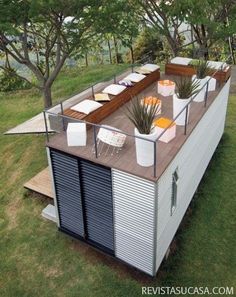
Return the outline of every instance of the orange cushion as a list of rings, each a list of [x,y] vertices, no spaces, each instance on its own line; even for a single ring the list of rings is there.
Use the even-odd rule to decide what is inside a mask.
[[[161,100],[159,98],[150,96],[149,97],[145,97],[143,101],[143,104],[147,105],[151,105],[160,104],[161,102]]]
[[[172,124],[172,120],[171,120],[167,118],[162,117],[154,121],[154,125],[159,127],[165,129],[168,127],[170,128],[176,125],[174,121]],[[171,123],[171,127],[170,125]]]
[[[157,82],[159,83],[159,84],[163,86],[172,86],[176,84],[172,81],[170,80],[161,80]]]

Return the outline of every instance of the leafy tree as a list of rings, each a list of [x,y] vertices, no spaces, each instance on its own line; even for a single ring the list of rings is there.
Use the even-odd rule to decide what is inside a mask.
[[[134,51],[133,49],[134,55],[134,60],[140,62],[146,56],[151,57],[149,58],[153,61],[158,60],[162,60],[164,59],[163,54],[163,44],[162,39],[159,34],[154,28],[145,26],[140,33],[136,39],[134,45]]]
[[[172,9],[173,2],[179,2],[174,0],[170,1],[164,0],[133,0],[134,5],[139,4],[142,10],[142,17],[144,22],[149,26],[153,27],[162,35],[166,38],[174,56],[178,55],[179,51],[184,47],[190,44],[183,44],[183,37],[182,39],[183,32],[181,32],[180,27],[183,22],[179,19],[178,15],[173,14]]]
[[[107,5],[104,6],[104,13],[107,17],[105,21],[105,24],[101,24],[101,27],[103,27],[104,32],[103,32],[108,44],[109,51],[110,55],[110,63],[112,60],[112,56],[111,52],[112,44],[114,45],[115,59],[116,63],[119,63],[121,56],[119,52],[119,46],[120,42],[123,46],[130,48],[131,60],[133,60],[133,44],[134,38],[138,35],[140,24],[140,18],[138,13],[139,7],[136,5],[132,4],[132,6],[130,5],[130,1],[124,0],[118,0],[114,1],[106,0]]]
[[[16,70],[11,68],[8,68],[7,71],[2,71],[4,72],[0,73],[0,91],[5,92],[19,90],[26,89],[30,88],[30,85],[24,80],[19,77],[15,74]]]
[[[200,55],[204,55],[207,60],[209,56],[209,49],[217,42],[221,40],[225,41],[226,39],[234,34],[236,27],[236,22],[235,18],[236,10],[236,2],[231,0],[203,0],[199,1],[189,0],[180,0],[176,1],[173,1],[172,8],[172,13],[177,16],[181,21],[185,21],[191,25],[196,42],[198,44],[199,50]]]
[[[27,66],[32,73],[34,77],[31,82],[27,77],[21,77],[26,81],[40,90],[44,96],[44,104],[46,108],[52,105],[51,89],[52,85],[58,75],[64,64],[66,59],[75,53],[75,51],[81,51],[86,42],[95,34],[92,28],[96,27],[96,22],[99,12],[104,1],[100,0],[69,0],[65,1],[61,0],[14,0],[10,1],[6,0],[0,0],[0,7],[1,14],[0,23],[0,51],[20,64]],[[1,68],[7,71],[9,67],[2,65]],[[15,72],[15,75],[20,75]]]

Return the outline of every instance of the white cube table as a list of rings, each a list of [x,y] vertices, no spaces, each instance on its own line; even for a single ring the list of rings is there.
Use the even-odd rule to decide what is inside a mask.
[[[170,142],[174,137],[175,139],[176,133],[176,124],[171,122],[173,121],[167,118],[161,117],[163,118],[160,118],[155,121],[154,120],[154,124],[157,128],[158,135],[159,135],[167,128],[169,128],[165,132],[160,138],[159,140],[166,143]]]
[[[166,97],[164,96],[172,96],[174,94],[175,90],[175,83],[173,81],[169,80],[161,80],[159,81],[158,82],[158,94],[159,92],[162,96]]]
[[[87,134],[86,128],[86,124],[84,123],[68,123],[67,130],[67,142],[68,146],[86,146]]]

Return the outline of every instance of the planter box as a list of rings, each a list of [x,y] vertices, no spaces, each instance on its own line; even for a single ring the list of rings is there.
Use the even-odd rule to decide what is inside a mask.
[[[183,65],[171,63],[167,63],[165,66],[165,74],[168,75],[176,75],[191,76],[196,74],[196,72],[193,65]],[[229,66],[222,70],[219,70],[214,76],[214,78],[221,82],[226,82],[229,78],[231,74],[231,67]],[[212,74],[216,71],[214,70],[213,69]]]
[[[207,87],[205,84],[206,84],[209,78],[208,76],[202,79],[197,79],[195,74],[194,76],[193,74],[192,81],[195,80],[199,83],[198,93],[195,96],[194,94],[195,98],[192,100],[195,102],[202,102],[204,101]]]
[[[173,96],[173,118],[175,118],[180,112],[189,102],[191,99],[191,97],[187,99],[179,99],[175,93]],[[182,126],[184,126],[185,125],[186,113],[187,110],[185,109],[179,116],[175,121],[176,124]],[[188,123],[189,114],[190,108],[190,104],[188,108],[187,123]]]
[[[136,155],[137,163],[141,166],[145,167],[149,167],[154,165],[154,143],[152,142],[141,139],[135,138],[136,151]],[[146,134],[140,134],[138,130],[135,127],[135,136],[146,138],[146,139],[155,141],[158,137],[157,130],[155,127],[153,133],[148,135]]]

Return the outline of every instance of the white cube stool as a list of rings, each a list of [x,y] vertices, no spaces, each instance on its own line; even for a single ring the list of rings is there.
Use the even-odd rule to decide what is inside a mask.
[[[175,83],[173,81],[169,80],[161,80],[159,81],[158,82],[158,94],[159,92],[162,96],[166,97],[164,96],[172,96],[174,94],[175,90]]]
[[[86,128],[86,124],[84,123],[68,123],[67,130],[67,142],[68,146],[86,146],[87,134]]]
[[[159,140],[166,143],[170,142],[174,137],[175,139],[176,133],[176,126],[175,122],[173,123],[171,122],[173,121],[167,118],[162,118],[164,117],[160,118],[155,121],[154,120],[154,124],[157,128],[157,132],[159,136],[166,128],[169,128],[165,132],[160,138]]]

